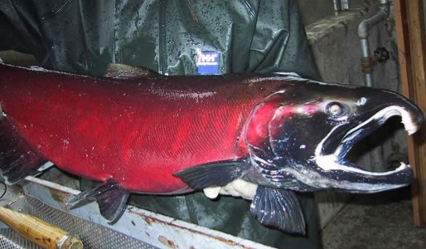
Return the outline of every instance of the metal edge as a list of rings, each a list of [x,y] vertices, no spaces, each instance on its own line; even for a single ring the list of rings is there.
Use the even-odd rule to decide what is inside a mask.
[[[211,248],[216,248],[233,249],[237,248],[252,249],[268,249],[273,248],[255,242],[210,229],[145,210],[129,205],[120,219],[114,225],[109,225],[105,219],[99,214],[99,210],[97,204],[93,202],[88,204],[71,210],[67,210],[66,203],[71,196],[77,195],[80,191],[34,177],[27,177],[23,189],[25,194],[32,197],[40,200],[51,207],[66,211],[78,217],[82,218],[125,234],[134,238],[161,248],[204,248],[207,244]]]

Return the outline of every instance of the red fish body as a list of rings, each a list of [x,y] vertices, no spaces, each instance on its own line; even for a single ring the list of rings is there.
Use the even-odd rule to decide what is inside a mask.
[[[410,166],[403,163],[397,169],[387,172],[371,172],[364,170],[344,158],[356,142],[370,134],[390,117],[399,115],[408,133],[414,133],[423,122],[423,116],[418,107],[402,96],[391,91],[368,88],[354,88],[311,81],[286,74],[209,76],[154,76],[132,77],[125,79],[92,77],[56,72],[38,68],[29,69],[0,65],[0,100],[3,116],[0,122],[0,170],[9,183],[17,182],[46,161],[51,161],[62,170],[103,183],[97,188],[83,192],[69,202],[74,204],[84,199],[94,197],[99,205],[101,214],[110,221],[116,220],[124,209],[129,193],[176,194],[202,189],[210,198],[220,194],[230,194],[252,199],[251,212],[261,223],[293,233],[304,233],[304,221],[302,212],[293,191],[313,191],[327,189],[361,193],[376,192],[404,186],[410,183],[413,176]]]
[[[99,181],[104,181],[111,178],[118,182],[122,188],[133,192],[152,193],[170,193],[186,191],[188,186],[172,174],[184,168],[211,162],[240,158],[248,153],[238,142],[243,126],[255,104],[282,87],[282,83],[267,81],[262,84],[255,84],[256,78],[241,80],[241,76],[216,77],[208,83],[204,82],[204,77],[163,77],[121,80],[85,77],[69,74],[53,74],[46,71],[31,71],[1,66],[0,98],[3,109],[20,134],[43,156],[56,164],[63,170]]]

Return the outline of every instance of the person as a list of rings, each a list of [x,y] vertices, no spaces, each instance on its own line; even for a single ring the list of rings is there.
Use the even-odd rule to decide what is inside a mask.
[[[294,72],[306,78],[319,79],[309,48],[296,0],[238,0],[230,1],[222,0],[200,1],[155,0],[135,1],[126,0],[116,1],[86,1],[64,0],[55,1],[39,0],[9,0],[0,2],[0,14],[1,32],[0,50],[14,50],[34,55],[41,66],[53,69],[91,75],[104,75],[109,63],[120,63],[141,66],[164,75],[221,74],[239,73]],[[249,212],[250,202],[233,197],[221,196],[219,200],[209,200],[201,191],[190,195],[171,196],[131,195],[130,203],[137,206],[264,244],[281,248],[322,248],[314,199],[312,193],[298,194],[307,224],[307,236],[289,235],[277,230],[262,226]]]

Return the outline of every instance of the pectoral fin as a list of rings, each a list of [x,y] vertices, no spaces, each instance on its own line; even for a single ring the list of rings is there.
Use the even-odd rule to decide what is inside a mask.
[[[78,195],[69,199],[67,205],[68,207],[73,208],[79,206],[79,204],[88,200],[95,199],[98,204],[101,214],[104,218],[108,220],[110,224],[115,223],[124,211],[125,209],[127,200],[129,196],[129,192],[121,188],[118,183],[117,183],[112,180],[109,180],[94,189],[89,190],[82,192]]]
[[[250,211],[259,222],[267,226],[275,227],[288,233],[301,234],[305,234],[305,223],[302,211],[299,204],[295,193],[292,191],[281,189],[269,188],[262,186],[258,186],[256,193],[252,201]]]
[[[230,182],[240,177],[250,166],[245,159],[238,159],[232,160],[222,161],[200,165],[192,167],[187,168],[174,173],[174,176],[178,177],[193,189],[199,190],[204,189],[209,187],[224,186]]]

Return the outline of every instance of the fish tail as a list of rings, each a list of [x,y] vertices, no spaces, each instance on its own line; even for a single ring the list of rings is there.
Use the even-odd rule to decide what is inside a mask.
[[[39,167],[47,162],[35,149],[24,140],[7,116],[1,116],[0,125],[0,170],[2,175],[8,184],[13,184],[19,181],[25,177],[34,173]]]

